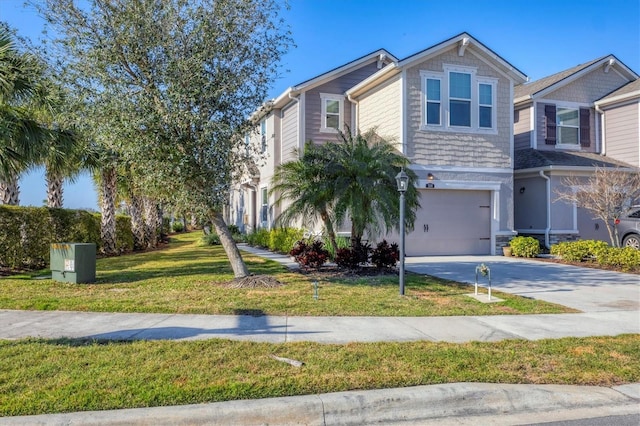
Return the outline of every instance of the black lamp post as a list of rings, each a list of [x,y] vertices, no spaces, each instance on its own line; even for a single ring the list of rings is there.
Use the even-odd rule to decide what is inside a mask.
[[[405,291],[404,280],[405,252],[405,193],[408,186],[409,177],[405,172],[403,167],[400,172],[396,176],[397,188],[400,195],[400,248],[400,258],[399,279],[400,295],[404,295]]]

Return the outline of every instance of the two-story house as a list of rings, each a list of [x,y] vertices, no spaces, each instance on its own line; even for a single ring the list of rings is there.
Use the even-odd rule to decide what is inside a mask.
[[[383,49],[380,49],[294,86],[290,87],[276,98],[266,104],[253,118],[258,123],[254,132],[245,135],[246,143],[259,151],[258,159],[251,166],[235,190],[231,192],[230,203],[227,213],[227,223],[236,225],[245,232],[251,232],[258,228],[271,228],[281,211],[287,207],[287,202],[280,205],[275,204],[275,195],[269,195],[271,179],[277,166],[296,159],[296,151],[301,152],[307,140],[318,143],[337,140],[338,130],[346,130],[345,125],[355,130],[355,107],[346,99],[345,91],[398,59]]]
[[[264,147],[266,158],[259,166],[259,171],[231,196],[230,221],[251,230],[261,226],[269,227],[279,212],[268,195],[270,179],[277,165],[295,158],[293,148],[301,149],[305,141],[321,142],[335,139],[337,129],[343,130],[345,123],[364,132],[374,127],[379,135],[394,142],[397,149],[411,161],[411,167],[417,174],[422,206],[416,215],[415,229],[406,236],[406,254],[411,255],[448,254],[493,254],[514,235],[513,197],[514,137],[512,124],[514,87],[526,82],[526,75],[466,32],[401,60],[382,49],[288,89],[272,102],[270,112],[262,118],[259,131],[252,138]],[[398,240],[397,235],[388,235],[387,239]]]
[[[636,172],[633,167],[639,166],[640,135],[638,129],[640,92],[638,88],[638,75],[611,54],[515,88],[514,101],[515,166],[514,177],[514,195],[515,227],[519,234],[537,236],[548,247],[555,242],[579,238],[609,240],[605,225],[593,219],[588,210],[558,200],[558,191],[566,190],[566,176],[578,176],[586,179],[594,173],[596,167],[617,167]]]

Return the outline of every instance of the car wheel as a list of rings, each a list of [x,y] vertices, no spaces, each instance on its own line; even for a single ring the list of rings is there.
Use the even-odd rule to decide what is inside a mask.
[[[637,250],[640,250],[640,235],[635,234],[631,234],[631,235],[626,236],[623,241],[623,247],[629,247],[633,248]]]

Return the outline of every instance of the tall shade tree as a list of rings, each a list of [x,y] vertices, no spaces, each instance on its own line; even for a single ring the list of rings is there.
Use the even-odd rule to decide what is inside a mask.
[[[353,135],[350,131],[339,133],[340,142],[325,144],[330,161],[326,177],[331,180],[334,187],[334,208],[336,219],[339,224],[347,220],[351,222],[352,246],[359,246],[365,233],[372,237],[399,227],[399,195],[395,178],[400,169],[409,165],[409,161],[387,141],[376,134],[375,128],[363,134],[359,132]],[[406,208],[405,225],[407,230],[413,229],[416,211],[419,207],[419,194],[414,185],[409,185],[405,195]],[[411,182],[415,182],[418,176],[411,170],[405,169]]]
[[[37,101],[35,94],[41,77],[39,64],[35,56],[19,51],[8,28],[4,25],[0,25],[0,204],[19,204],[19,193],[18,182],[19,174],[27,168],[35,164],[41,155],[41,144],[46,132],[32,115],[33,103]]]
[[[576,176],[570,176],[563,179],[563,187],[556,190],[557,201],[561,200],[570,204],[574,204],[589,211],[594,219],[599,219],[604,222],[613,246],[620,247],[620,243],[616,221],[624,216],[629,210],[632,204],[640,201],[640,174],[638,169],[610,168],[596,167],[595,172],[587,178]]]
[[[286,209],[276,218],[276,224],[288,226],[295,222],[299,221],[306,226],[312,226],[319,218],[323,223],[334,252],[337,252],[337,246],[334,225],[333,207],[335,190],[333,183],[327,176],[327,170],[331,159],[324,153],[328,153],[325,147],[308,142],[305,146],[304,153],[298,160],[285,163],[278,166],[272,178],[270,194],[276,194],[276,204],[280,205],[286,200],[290,202]]]
[[[69,0],[43,0],[42,14],[60,33],[67,73],[81,95],[91,99],[107,94],[121,101],[122,107],[112,112],[118,115],[120,126],[138,131],[141,137],[127,138],[119,149],[139,166],[145,176],[153,176],[157,199],[171,198],[171,192],[177,190],[187,195],[189,204],[212,221],[237,278],[248,276],[248,271],[223,219],[223,211],[235,171],[245,159],[240,135],[249,128],[247,117],[260,106],[266,97],[270,85],[278,75],[282,56],[292,43],[288,29],[279,16],[281,2],[273,0],[91,0],[80,2]]]

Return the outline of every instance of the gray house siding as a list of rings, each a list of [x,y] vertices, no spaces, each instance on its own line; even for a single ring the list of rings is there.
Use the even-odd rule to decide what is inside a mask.
[[[407,124],[407,154],[413,163],[446,166],[475,167],[512,167],[510,151],[511,117],[512,100],[510,96],[510,88],[511,82],[482,60],[475,56],[470,48],[462,58],[458,56],[455,47],[442,54],[409,68],[406,72],[406,80],[407,94],[406,98]],[[496,98],[497,118],[497,134],[483,133],[469,133],[442,131],[421,131],[422,119],[422,83],[420,70],[439,72],[443,72],[443,64],[458,65],[476,67],[478,76],[498,78]],[[447,119],[444,113],[443,120]]]
[[[318,143],[337,140],[337,135],[334,133],[328,133],[320,132],[321,126],[321,93],[343,95],[345,91],[359,83],[379,70],[378,69],[375,61],[358,69],[312,89],[305,93],[305,142],[311,140]],[[348,126],[352,126],[351,104],[345,97],[343,104],[344,115],[343,122]]]
[[[531,140],[532,136],[531,123],[531,112],[532,106],[514,110],[514,150],[531,148]]]
[[[615,159],[640,167],[640,103],[637,102],[605,110],[604,116],[605,126],[606,155]]]
[[[540,177],[531,177],[527,178],[516,178],[514,181],[514,203],[515,229],[519,232],[526,232],[529,230],[543,230],[547,227],[546,218],[546,183],[544,179]]]
[[[299,106],[299,102],[295,102],[282,109],[282,118],[281,123],[282,129],[281,134],[282,138],[281,143],[282,151],[281,156],[282,164],[291,161],[298,159],[294,152],[296,148],[300,149],[298,117]]]

